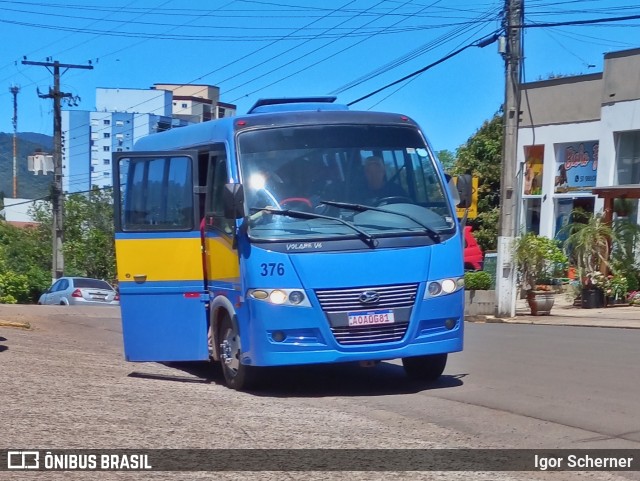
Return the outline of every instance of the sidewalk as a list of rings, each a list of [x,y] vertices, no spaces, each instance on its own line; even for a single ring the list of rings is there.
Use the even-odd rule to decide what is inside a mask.
[[[476,316],[464,319],[470,322],[505,323],[549,325],[618,328],[627,328],[640,329],[640,306],[629,306],[592,309],[583,309],[579,307],[574,307],[572,301],[564,294],[557,294],[550,315],[532,316],[529,308],[526,299],[518,299],[516,305],[516,317],[499,319],[494,316]]]

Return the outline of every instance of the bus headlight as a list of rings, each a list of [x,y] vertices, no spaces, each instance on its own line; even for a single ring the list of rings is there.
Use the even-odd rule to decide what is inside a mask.
[[[458,278],[447,278],[439,280],[428,281],[424,297],[425,299],[453,293],[464,288],[464,277]]]
[[[248,289],[248,297],[258,300],[268,302],[275,305],[299,306],[308,307],[312,307],[309,300],[301,289]]]
[[[435,296],[439,295],[442,291],[442,287],[439,282],[430,282],[428,286],[428,294],[431,296]]]
[[[300,291],[293,291],[289,294],[288,298],[290,303],[294,305],[298,305],[304,301],[305,299],[304,293]]]
[[[455,291],[457,286],[456,282],[452,279],[446,279],[442,281],[442,289],[443,293],[447,294],[451,293]]]
[[[285,303],[287,299],[287,295],[281,290],[275,289],[277,290],[274,290],[270,293],[269,298],[270,302],[277,305],[283,304]]]

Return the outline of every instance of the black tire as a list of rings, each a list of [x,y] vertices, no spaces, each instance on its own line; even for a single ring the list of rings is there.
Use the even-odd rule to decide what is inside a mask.
[[[256,385],[258,368],[242,364],[240,357],[241,351],[240,336],[230,318],[226,314],[220,322],[218,340],[220,344],[220,362],[222,369],[222,373],[226,383],[229,388],[241,391],[250,389]]]
[[[435,381],[441,376],[446,366],[448,354],[444,354],[428,355],[422,356],[403,358],[402,361],[404,369],[408,376],[414,379],[424,381]]]

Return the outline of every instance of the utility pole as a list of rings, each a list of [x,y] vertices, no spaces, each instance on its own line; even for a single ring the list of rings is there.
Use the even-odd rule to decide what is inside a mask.
[[[51,191],[52,211],[52,235],[53,239],[52,276],[53,281],[63,276],[64,270],[63,243],[64,232],[63,227],[63,202],[62,179],[62,147],[61,136],[62,132],[61,109],[61,101],[65,98],[73,99],[73,94],[61,92],[60,87],[61,68],[65,69],[63,73],[72,68],[83,69],[93,69],[93,65],[84,65],[62,64],[58,61],[36,62],[23,60],[22,64],[46,67],[53,75],[55,85],[49,89],[49,94],[38,94],[40,98],[52,98],[54,103],[54,121],[53,125],[54,141],[53,161],[54,165],[54,178]]]
[[[17,198],[18,194],[17,183],[17,111],[17,96],[21,87],[13,85],[9,90],[13,96],[13,139],[13,199]]]
[[[521,41],[523,17],[523,0],[505,0],[505,20],[506,46],[504,54],[505,64],[504,136],[503,141],[502,170],[500,198],[500,216],[498,236],[497,277],[497,317],[514,317],[516,301],[516,267],[514,263],[513,243],[515,238],[518,206],[520,195],[518,190],[519,184],[516,179],[517,175],[517,144],[520,103],[519,94],[521,79],[520,63],[522,58]]]

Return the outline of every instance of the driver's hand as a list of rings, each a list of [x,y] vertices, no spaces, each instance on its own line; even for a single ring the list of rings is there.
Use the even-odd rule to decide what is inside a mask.
[[[264,210],[261,210],[254,213],[249,216],[249,221],[252,222],[258,222],[271,216],[271,215],[268,211]],[[275,207],[271,206],[266,206],[261,209],[275,209]]]

